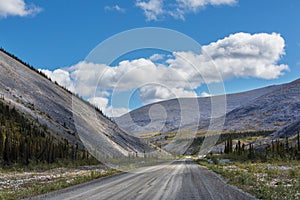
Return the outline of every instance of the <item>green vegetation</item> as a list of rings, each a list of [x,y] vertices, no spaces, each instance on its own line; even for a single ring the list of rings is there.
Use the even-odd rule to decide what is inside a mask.
[[[80,170],[77,174],[78,166],[91,165],[96,165],[100,163],[94,158],[83,148],[78,144],[74,144],[52,132],[45,126],[39,124],[38,120],[29,117],[18,111],[12,106],[0,100],[0,200],[5,199],[18,199],[25,198],[57,190],[74,185],[102,177],[117,173],[115,170]],[[51,170],[60,170],[56,174],[49,175]],[[45,180],[43,177],[47,177]]]
[[[253,161],[259,160],[264,162],[266,161],[279,160],[283,160],[287,161],[292,160],[300,160],[300,134],[298,131],[297,138],[297,144],[293,144],[294,142],[292,139],[291,142],[287,136],[285,139],[279,139],[279,138],[274,141],[271,142],[271,144],[267,144],[264,148],[260,147],[256,150],[255,151],[254,145],[253,143],[247,144],[246,145],[239,140],[238,141],[236,145],[233,145],[233,141],[231,136],[225,142],[224,154],[232,154],[231,156],[232,158],[241,159],[241,156],[246,157],[242,155],[247,155],[247,158]]]
[[[200,135],[199,135],[195,138],[187,151],[188,154],[195,154],[199,151],[202,144],[205,138],[214,137],[218,137],[218,141],[217,144],[222,144],[220,143],[226,142],[225,147],[228,147],[225,150],[227,154],[227,151],[233,152],[232,151],[234,147],[233,146],[232,140],[239,140],[242,147],[242,143],[246,142],[250,142],[267,136],[274,132],[274,131],[270,130],[272,131],[249,131],[237,132],[239,131],[233,132],[234,131],[229,132],[225,132],[219,135],[211,134],[207,135],[204,133]],[[227,142],[231,142],[231,146],[229,143]],[[221,153],[225,153],[223,152],[218,152]]]
[[[40,123],[38,118],[33,117],[29,114],[25,114],[20,110],[16,109],[9,101],[6,101],[5,94],[0,93],[0,199],[17,199],[24,198],[47,192],[64,188],[73,185],[116,173],[118,173],[114,170],[108,170],[102,166],[101,171],[97,170],[83,170],[79,167],[82,173],[76,174],[73,172],[78,170],[78,166],[93,165],[99,165],[98,161],[88,153],[80,142],[77,134],[69,130],[66,123],[55,120],[66,130],[66,134],[72,134],[72,139],[68,140],[61,135],[50,130],[47,126]],[[51,81],[51,79],[41,72],[12,54],[0,48],[0,52],[4,53],[31,70],[37,74],[36,78],[45,78]],[[33,177],[40,177],[40,174],[45,174],[53,170],[67,170],[69,175],[54,176],[46,180],[36,179]],[[103,115],[102,111],[92,105],[77,95],[58,85],[58,82],[53,82],[59,87],[74,97],[78,98],[84,103],[93,108],[106,119],[112,121],[109,117]],[[22,102],[16,99],[16,103],[23,103],[25,106],[33,111],[46,116],[52,120],[51,116],[46,113],[41,112],[33,103]],[[10,92],[10,88],[6,88],[6,92]]]
[[[249,193],[260,199],[273,200],[281,200],[285,199],[290,200],[295,200],[300,199],[300,180],[299,176],[300,168],[300,161],[294,161],[289,162],[277,161],[264,162],[256,161],[257,162],[249,161],[242,161],[232,160],[228,163],[222,163],[222,158],[227,158],[229,157],[222,155],[210,157],[208,160],[199,160],[199,164],[203,165],[209,168],[215,172],[223,176],[224,179],[228,181],[229,184],[234,185],[240,188],[244,191]],[[214,162],[207,162],[210,160],[214,160]]]
[[[59,174],[59,177],[56,173],[54,178],[39,180],[24,181],[20,184],[15,185],[14,187],[10,188],[1,189],[0,196],[0,200],[13,200],[26,198],[41,194],[47,193],[53,191],[59,190],[68,187],[72,186],[89,181],[99,178],[115,174],[118,172],[114,170],[99,171],[97,170],[89,170],[78,173],[69,173]],[[21,183],[22,178],[17,181]],[[38,175],[32,174],[33,177]],[[45,177],[53,177],[49,175]]]
[[[285,138],[278,139],[263,148],[256,149],[252,143],[248,144],[243,144],[239,141],[233,146],[233,141],[231,136],[225,142],[225,149],[222,154],[214,155],[213,154],[209,155],[204,159],[197,161],[202,165],[206,166],[215,172],[221,175],[231,184],[236,186],[260,199],[276,199],[280,200],[285,199],[292,200],[300,199],[300,137],[298,132],[296,141]]]
[[[79,144],[73,144],[57,135],[50,132],[46,126],[40,126],[37,120],[30,120],[20,113],[13,107],[0,101],[0,164],[4,167],[9,167],[13,165],[27,166],[42,163],[50,164],[51,163],[56,163],[69,160],[70,161],[93,159],[86,150],[79,148]]]

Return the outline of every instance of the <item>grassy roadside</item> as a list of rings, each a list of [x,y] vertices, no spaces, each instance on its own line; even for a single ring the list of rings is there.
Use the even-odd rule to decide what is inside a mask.
[[[0,170],[0,200],[10,200],[21,199],[30,197],[58,190],[75,185],[118,173],[116,170],[106,169],[101,166],[86,166],[82,167],[63,167],[47,169],[43,169],[29,170],[31,171],[20,169],[11,170],[3,169]]]
[[[251,194],[260,199],[296,200],[300,199],[300,161],[273,161],[263,162],[257,161],[253,162],[245,160],[229,160],[224,156],[219,156],[213,155],[206,159],[198,160],[199,164],[207,167],[213,171],[221,175],[229,184],[234,185],[246,192]]]

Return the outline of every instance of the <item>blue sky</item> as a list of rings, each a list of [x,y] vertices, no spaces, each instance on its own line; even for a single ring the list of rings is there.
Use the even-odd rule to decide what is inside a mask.
[[[281,37],[284,41],[285,56],[280,54],[281,58],[273,63],[278,71],[278,66],[283,65],[288,66],[289,70],[281,69],[282,75],[276,75],[272,76],[252,74],[247,75],[245,71],[230,74],[224,79],[225,89],[227,93],[243,91],[269,85],[282,83],[291,81],[300,77],[300,28],[299,24],[300,14],[300,1],[296,0],[283,1],[279,0],[194,0],[183,1],[179,0],[134,0],[130,1],[116,0],[93,0],[85,1],[81,0],[65,1],[53,0],[49,1],[11,0],[16,4],[9,5],[5,2],[0,3],[0,46],[39,69],[47,69],[52,72],[56,69],[78,66],[97,45],[106,39],[118,33],[135,28],[150,27],[161,27],[178,31],[192,38],[202,45],[208,46],[212,43],[233,35],[232,40],[226,41],[233,41],[239,37],[245,37],[237,34],[241,33],[250,34],[244,38],[259,34],[267,34],[271,36],[257,35],[267,40],[275,39],[269,44],[267,51],[273,47],[269,46],[274,43],[274,50]],[[108,90],[99,92],[93,101],[101,100],[103,105],[107,106],[107,113],[110,105],[111,95],[105,94]],[[150,97],[145,94],[141,100],[130,100],[130,109],[140,106],[144,103],[149,103],[146,97]],[[141,59],[150,53],[141,52],[129,55],[123,59]],[[209,93],[203,85],[195,89],[199,97],[203,91]],[[117,108],[125,107],[128,102],[118,103]],[[272,37],[272,33],[280,34],[280,38]],[[272,55],[277,57],[280,53],[280,49]],[[85,94],[86,99],[91,98],[90,94]],[[60,73],[56,73],[57,77],[63,77]],[[151,102],[158,99],[153,97]],[[263,45],[260,50],[265,51]],[[201,3],[206,2],[205,6]]]

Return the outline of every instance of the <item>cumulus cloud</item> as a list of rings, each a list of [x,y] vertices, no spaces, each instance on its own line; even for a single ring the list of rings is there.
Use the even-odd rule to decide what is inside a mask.
[[[24,0],[1,0],[0,3],[0,17],[14,16],[18,16],[25,17],[23,16],[33,15],[40,12],[41,10],[41,8],[37,7],[34,5],[29,5],[24,2]]]
[[[202,8],[209,5],[215,6],[224,5],[233,5],[237,3],[237,0],[177,0],[178,3],[181,8],[186,10],[190,10],[194,12],[195,12],[200,8]]]
[[[202,54],[195,54],[191,52],[178,52],[174,53],[175,59],[168,59],[169,67],[179,72],[185,79],[190,80],[190,84],[199,84],[199,82],[209,83],[218,82],[236,77],[252,77],[266,79],[274,79],[284,74],[284,72],[289,70],[288,66],[284,64],[278,64],[279,60],[285,53],[284,49],[285,45],[284,39],[277,33],[268,34],[264,33],[256,34],[240,33],[236,33],[218,41],[202,47]]]
[[[95,106],[100,109],[106,108],[108,105],[108,100],[109,102],[108,98],[100,97],[93,97],[86,100],[90,101],[89,102]]]
[[[70,66],[68,70],[70,73],[71,79],[74,79],[75,93],[81,94],[79,95],[83,96],[90,96],[94,94],[95,94],[99,80],[102,76],[102,73],[107,70],[110,71],[109,67],[103,64],[85,63],[87,62],[83,61],[71,67]],[[107,88],[113,87],[113,85],[111,85],[115,82],[112,80],[114,78],[114,74],[108,75],[108,72],[104,78],[103,76],[105,83],[106,81],[107,85],[102,87]]]
[[[195,92],[185,89],[185,87],[189,88],[189,81],[184,79],[179,73],[163,65],[157,65],[149,59],[142,58],[130,61],[126,60],[121,62],[116,66],[111,67],[103,64],[88,63],[83,61],[73,66],[68,68],[70,79],[74,80],[74,91],[84,97],[93,97],[88,99],[91,103],[102,109],[107,114],[113,114],[114,116],[128,112],[128,109],[122,108],[113,108],[107,105],[108,101],[109,91],[122,92],[131,91],[140,88],[140,96],[144,103],[148,103],[172,98],[197,96]],[[145,84],[153,83],[161,87],[145,86]],[[55,79],[57,82],[58,77]]]
[[[123,115],[124,114],[128,113],[130,110],[127,108],[115,108],[111,106],[108,105],[109,100],[108,98],[100,97],[94,97],[87,99],[87,100],[96,107],[100,109],[107,115],[111,117],[118,117]]]
[[[162,84],[168,87],[184,87],[189,86],[189,81],[184,79],[179,73],[171,69],[166,66],[161,64],[157,65],[150,60],[142,58],[130,61],[126,60],[121,62],[116,66],[111,67],[106,65],[100,64],[88,63],[83,61],[69,68],[70,74],[73,80],[77,83],[76,86],[75,91],[82,94],[84,96],[88,96],[95,93],[98,85],[101,86],[101,90],[106,90],[125,91],[135,89],[139,86],[142,86],[147,83],[151,83]]]
[[[132,60],[125,60],[114,66],[109,66],[101,64],[88,63],[84,61],[77,64],[62,71],[56,70],[52,72],[44,70],[44,73],[59,83],[65,86],[73,87],[74,91],[82,96],[87,97],[89,101],[101,108],[106,113],[123,113],[129,110],[125,108],[114,108],[107,102],[113,91],[122,92],[131,92],[139,87],[139,96],[143,103],[150,103],[173,98],[188,97],[197,97],[195,90],[203,84],[217,83],[234,78],[242,78],[251,77],[265,79],[274,79],[284,74],[289,68],[287,65],[278,63],[284,54],[285,42],[281,35],[276,33],[269,34],[265,33],[254,34],[242,33],[236,33],[212,43],[201,47],[201,53],[197,54],[190,52],[174,52],[172,58],[165,57],[166,61],[163,65],[152,62],[160,57],[154,54],[153,57],[148,59],[143,58]],[[210,94],[203,92],[198,96],[210,96]]]
[[[150,56],[149,60],[150,58],[150,60],[155,62],[156,61],[162,60],[166,57],[165,56],[164,54],[152,54],[154,55]]]
[[[105,5],[104,10],[109,11],[117,11],[121,13],[125,13],[126,10],[118,5],[113,5],[115,6],[106,6]]]
[[[139,0],[136,1],[136,6],[142,9],[143,10],[147,20],[149,21],[152,20],[158,20],[158,17],[164,13],[163,6],[163,0],[150,0],[147,2]]]
[[[147,20],[149,21],[153,20],[157,20],[165,16],[170,16],[179,19],[184,19],[184,15],[190,12],[196,12],[201,8],[203,8],[209,5],[215,6],[226,5],[235,5],[237,2],[237,0],[175,0],[167,2],[166,2],[162,0],[151,0],[145,1],[141,0],[137,0],[136,2],[136,6],[137,6],[143,10]]]
[[[212,95],[206,92],[202,92],[201,95],[201,97],[211,97]]]
[[[109,106],[107,108],[106,107],[104,111],[105,113],[105,114],[111,117],[119,117],[131,111],[129,110],[131,109],[125,108],[121,108]]]
[[[189,97],[197,97],[197,95],[195,91],[191,90],[187,90],[183,88],[180,88],[166,87],[159,85],[149,85],[140,88],[140,96],[143,102],[147,104],[156,102],[168,99],[178,98]]]
[[[66,88],[72,92],[76,91],[75,90],[73,83],[71,80],[69,72],[62,69],[57,69],[53,71],[53,72],[49,70],[39,69],[39,71],[40,71],[46,75],[49,78],[53,81],[58,83],[60,85]]]

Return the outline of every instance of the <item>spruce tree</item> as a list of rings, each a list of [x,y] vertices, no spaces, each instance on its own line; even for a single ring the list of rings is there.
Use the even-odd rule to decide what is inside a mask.
[[[298,131],[297,136],[297,141],[298,151],[300,151],[300,133]]]
[[[9,138],[7,133],[6,135],[4,145],[3,160],[5,163],[6,164],[8,164],[9,160],[9,156],[10,152],[9,149],[10,151],[9,144]]]

